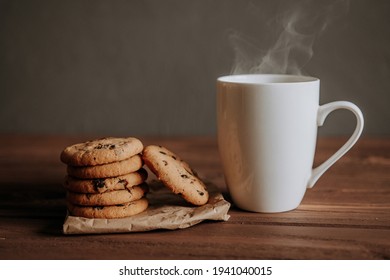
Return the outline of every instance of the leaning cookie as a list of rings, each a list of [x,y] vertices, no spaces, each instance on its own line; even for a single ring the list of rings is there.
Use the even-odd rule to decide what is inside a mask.
[[[141,198],[141,199],[127,203],[110,206],[81,206],[75,205],[69,202],[68,202],[67,206],[69,211],[71,215],[80,217],[91,218],[111,219],[118,218],[123,218],[132,216],[140,213],[146,210],[148,206],[148,200],[145,198]]]
[[[140,184],[142,185],[132,187],[127,190],[123,190],[113,191],[103,193],[95,194],[85,194],[81,193],[67,192],[67,200],[71,203],[76,205],[91,206],[106,206],[119,204],[126,203],[137,200],[143,197],[148,190],[147,184]]]
[[[140,153],[143,148],[142,142],[138,139],[133,137],[123,138],[108,137],[100,139],[88,141],[83,143],[75,144],[64,149],[60,155],[61,161],[69,165],[76,166],[91,166],[105,164],[126,159]]]
[[[79,167],[73,166],[68,165],[67,169],[68,175],[78,178],[83,179],[90,179],[103,178],[114,177],[134,172],[140,169],[143,165],[142,159],[140,155],[135,155],[130,158],[125,160],[124,160],[107,164],[92,166]]]
[[[141,167],[138,171],[123,175],[115,177],[107,178],[85,179],[80,179],[72,177],[67,175],[64,181],[64,187],[68,190],[72,192],[83,193],[103,193],[108,191],[121,190],[125,190],[142,183],[147,180],[147,171]]]
[[[209,195],[203,182],[199,179],[186,162],[180,159],[177,155],[165,148],[160,146],[151,145],[144,148],[142,155],[144,162],[149,168],[170,190],[176,194],[180,194],[185,200],[195,205],[203,205],[207,203]]]

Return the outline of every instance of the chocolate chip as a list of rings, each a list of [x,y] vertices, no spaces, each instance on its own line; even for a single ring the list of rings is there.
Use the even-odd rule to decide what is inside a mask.
[[[164,160],[163,159],[164,166],[167,166],[168,164],[168,162]]]
[[[205,193],[198,190],[197,191],[202,197],[204,194]]]
[[[101,188],[105,187],[105,179],[98,178],[100,179],[94,179],[92,182],[94,189],[98,191]]]
[[[183,174],[182,173],[181,177],[187,179],[189,178],[187,175]]]
[[[178,159],[176,157],[172,155],[171,157],[175,160]]]
[[[167,155],[165,152],[161,151],[158,152],[162,153],[160,154]]]
[[[115,148],[116,146],[113,144],[99,144],[93,149],[99,149],[97,150],[102,149],[109,149],[111,150]]]
[[[128,184],[128,181],[126,179],[122,179],[118,181],[120,182],[119,183],[124,185],[125,188]]]

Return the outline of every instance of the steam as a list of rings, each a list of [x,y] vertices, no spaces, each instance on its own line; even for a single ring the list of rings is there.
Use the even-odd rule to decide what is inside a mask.
[[[283,10],[268,24],[270,25],[269,32],[275,33],[278,29],[281,30],[273,44],[264,50],[258,47],[254,41],[237,32],[231,32],[230,38],[235,54],[235,60],[232,74],[262,73],[265,74],[288,74],[303,75],[303,68],[309,62],[313,55],[313,46],[316,39],[327,27],[330,23],[347,12],[349,7],[349,0],[325,1],[318,1],[302,0],[300,1],[284,1],[280,2],[280,6]]]

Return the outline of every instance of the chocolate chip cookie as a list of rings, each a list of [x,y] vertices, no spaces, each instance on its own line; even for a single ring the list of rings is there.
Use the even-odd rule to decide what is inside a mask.
[[[142,184],[125,190],[112,191],[98,194],[87,194],[81,193],[67,192],[67,200],[71,203],[76,205],[91,206],[107,206],[119,204],[126,203],[142,198],[148,190],[148,186],[146,184]]]
[[[82,179],[80,179],[67,175],[64,181],[64,187],[68,190],[73,192],[82,193],[103,193],[108,191],[121,190],[125,190],[130,188],[134,186],[134,185],[138,185],[146,181],[148,174],[145,169],[142,168],[137,171],[127,174],[109,178]]]
[[[66,164],[73,166],[92,166],[105,164],[124,160],[140,153],[143,149],[143,144],[139,139],[132,137],[122,138],[108,137],[106,138],[102,138],[72,145],[63,150],[60,156],[61,161]]]
[[[207,203],[209,195],[205,185],[198,177],[188,164],[182,160],[175,154],[173,152],[162,146],[151,145],[144,148],[142,155],[142,157],[145,163],[153,173],[155,173],[159,180],[173,192],[182,196],[187,201],[194,205],[203,205]]]
[[[93,218],[108,219],[123,218],[135,215],[140,213],[146,210],[148,206],[148,201],[146,198],[144,198],[127,203],[109,206],[83,206],[75,205],[69,202],[67,204],[68,209],[71,215],[76,216],[88,218],[92,219]]]
[[[72,166],[68,165],[67,169],[68,175],[78,178],[85,179],[90,179],[103,178],[114,177],[134,172],[140,169],[143,165],[142,159],[140,155],[135,155],[127,159],[123,160],[106,164],[91,166]]]

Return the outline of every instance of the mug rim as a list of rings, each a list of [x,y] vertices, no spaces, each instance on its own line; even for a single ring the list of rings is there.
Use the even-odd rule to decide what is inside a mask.
[[[240,74],[236,75],[228,75],[219,77],[217,80],[219,82],[235,84],[261,85],[289,84],[296,83],[303,83],[318,82],[319,80],[318,78],[310,76],[299,75],[285,74]]]

